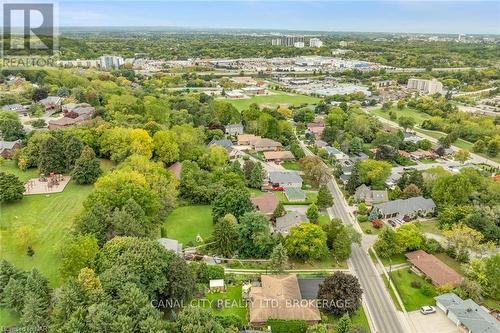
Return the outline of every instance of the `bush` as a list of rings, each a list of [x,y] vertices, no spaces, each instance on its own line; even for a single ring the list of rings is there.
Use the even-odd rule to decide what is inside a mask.
[[[307,329],[307,325],[305,321],[299,320],[273,320],[267,320],[266,326],[270,326],[273,333],[305,333]]]
[[[230,314],[225,316],[219,315],[215,316],[215,320],[225,328],[234,328],[241,329],[243,326],[243,322],[241,318],[234,314]]]
[[[435,288],[428,284],[424,284],[420,289],[422,294],[429,297],[433,297],[436,296],[436,292]]]
[[[433,254],[437,253],[441,253],[443,250],[442,246],[440,244],[437,240],[430,238],[428,239],[426,239],[424,245],[424,250],[429,253]]]
[[[413,288],[420,289],[421,287],[421,283],[419,281],[415,280],[414,280],[412,281],[411,282],[411,287]]]
[[[358,215],[357,218],[358,222],[363,223],[363,222],[367,222],[368,220],[368,216],[366,215]]]
[[[365,232],[367,234],[372,234],[373,233],[371,229],[366,229]]]
[[[372,225],[375,229],[379,229],[383,226],[383,222],[381,220],[377,219],[372,221]]]

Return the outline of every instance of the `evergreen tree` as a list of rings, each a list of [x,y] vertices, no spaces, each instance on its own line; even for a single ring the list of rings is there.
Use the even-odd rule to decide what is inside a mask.
[[[282,243],[279,243],[279,244],[275,246],[270,256],[270,267],[273,272],[278,274],[283,273],[287,266],[288,262],[288,256],[286,248],[284,247]]]
[[[346,312],[335,325],[335,332],[340,333],[348,333],[352,330],[353,326],[350,318],[348,314]]]
[[[68,170],[72,170],[76,162],[76,161],[80,156],[84,147],[83,143],[82,142],[78,137],[71,135],[70,137],[65,139],[64,144],[64,152],[66,164],[66,169]]]
[[[232,257],[236,251],[238,246],[238,242],[237,221],[235,217],[231,214],[227,214],[215,224],[214,230],[212,234],[214,244],[212,246],[216,254],[220,255],[226,258]]]
[[[321,185],[318,194],[316,203],[318,208],[322,210],[332,206],[333,204],[333,199],[332,195],[326,185]]]
[[[25,280],[24,276],[12,276],[5,287],[2,296],[2,300],[1,305],[16,312],[21,312],[24,306],[24,302],[25,300],[23,296],[25,287]]]
[[[92,148],[87,145],[82,151],[80,157],[76,161],[72,172],[72,176],[75,181],[79,184],[91,184],[95,182],[102,172],[99,160],[95,156],[95,154]]]
[[[59,141],[53,137],[49,137],[42,145],[40,149],[40,153],[38,163],[38,168],[40,173],[48,174],[53,172],[58,173],[62,173],[66,169],[66,165],[63,145]]]
[[[272,216],[274,220],[279,217],[281,217],[285,215],[286,213],[283,203],[280,201],[277,206],[273,213],[273,216]]]
[[[50,297],[50,291],[47,280],[34,268],[27,277],[24,292],[24,306],[22,312],[20,321],[22,326],[31,330],[39,330],[42,328],[48,327],[49,315],[49,310],[48,312]]]
[[[263,179],[263,169],[261,164],[260,163],[256,163],[254,167],[251,171],[250,176],[248,183],[248,186],[252,188],[260,189],[262,187]]]
[[[0,172],[0,203],[3,202],[11,201],[15,200],[19,200],[23,198],[23,194],[25,190],[24,184],[13,174],[2,172]]]
[[[309,220],[314,223],[316,223],[318,222],[319,214],[316,204],[312,203],[309,207],[306,212],[306,215]]]

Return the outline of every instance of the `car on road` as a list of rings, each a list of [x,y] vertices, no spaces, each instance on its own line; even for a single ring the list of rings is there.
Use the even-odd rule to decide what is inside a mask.
[[[423,306],[420,308],[420,312],[424,315],[431,314],[436,312],[435,308],[431,306]]]

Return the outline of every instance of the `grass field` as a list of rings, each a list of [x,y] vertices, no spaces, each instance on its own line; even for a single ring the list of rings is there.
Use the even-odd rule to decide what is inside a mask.
[[[19,315],[7,309],[3,308],[0,307],[0,330],[4,329],[4,327],[8,327],[17,323],[18,323],[20,318]]]
[[[367,222],[360,222],[359,224],[364,233],[367,234],[377,235],[378,234],[382,231],[384,227],[382,227],[378,229],[373,227],[371,222],[369,221]]]
[[[315,203],[317,199],[318,192],[316,191],[304,191],[306,195],[306,198],[304,202],[298,202],[300,203],[294,202],[290,202],[286,197],[283,191],[277,191],[275,192],[279,200],[284,204],[289,204],[291,205],[305,203]]]
[[[405,108],[401,110],[395,107],[392,108],[388,110],[377,109],[372,111],[371,112],[379,116],[389,120],[392,120],[389,116],[389,112],[394,112],[397,116],[398,119],[401,116],[409,116],[413,118],[415,120],[416,124],[420,125],[424,120],[430,118],[430,116],[426,114],[410,108]],[[397,122],[397,120],[393,120],[394,121]]]
[[[289,170],[293,170],[297,171],[301,169],[300,168],[298,162],[294,161],[285,161],[281,164],[285,169]]]
[[[243,110],[247,108],[252,104],[255,103],[262,107],[267,107],[274,108],[281,104],[295,105],[306,104],[314,104],[319,102],[321,100],[318,98],[304,95],[294,94],[289,94],[281,92],[274,92],[274,95],[253,96],[247,99],[227,99],[227,101],[234,105],[239,111]]]
[[[414,224],[416,224],[419,228],[421,232],[426,233],[430,233],[440,235],[442,234],[442,230],[439,229],[437,219],[429,219],[431,220],[419,221],[415,221]]]
[[[435,288],[431,284],[427,282],[422,278],[405,268],[394,271],[390,274],[391,278],[393,281],[407,311],[413,311],[425,305],[431,305],[435,304],[434,297],[435,295],[429,296],[422,294],[422,288],[415,288],[411,286],[411,281],[418,281],[422,287],[425,285],[429,286],[435,293]]]
[[[176,209],[168,216],[164,224],[166,228],[168,238],[175,239],[184,244],[185,247],[188,242],[196,243],[196,238],[197,234],[200,234],[204,241],[209,238],[213,230],[213,226],[211,211],[211,206],[207,205],[193,205],[189,206],[183,206]]]
[[[244,324],[248,323],[247,314],[248,310],[246,305],[242,298],[242,289],[241,285],[237,286],[231,286],[227,287],[226,291],[222,293],[208,293],[205,298],[211,302],[205,302],[199,305],[207,308],[211,308],[212,312],[216,315],[228,315],[233,314],[241,318]],[[221,307],[217,306],[218,304],[227,305]]]
[[[353,326],[360,326],[364,328],[366,332],[370,332],[370,329],[367,317],[362,306],[360,306],[356,311],[355,313],[350,316]],[[327,319],[322,322],[329,324],[334,325],[339,321],[341,317],[339,316],[337,317],[330,314],[327,314],[323,312],[322,314],[326,315]]]
[[[8,260],[16,266],[26,270],[36,267],[49,281],[51,286],[58,286],[60,282],[58,257],[61,246],[68,240],[74,219],[83,209],[83,202],[92,190],[92,186],[83,186],[70,182],[63,192],[46,195],[35,195],[25,196],[22,200],[2,205],[0,217],[0,258]],[[30,236],[33,240],[34,257],[26,256],[26,248],[20,245],[16,232],[19,226],[31,226]]]

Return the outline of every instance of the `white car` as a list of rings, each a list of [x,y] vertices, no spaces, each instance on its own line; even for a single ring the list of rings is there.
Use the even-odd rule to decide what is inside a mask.
[[[424,306],[420,308],[420,312],[424,315],[431,314],[431,313],[435,313],[436,311],[434,307],[430,306]]]

